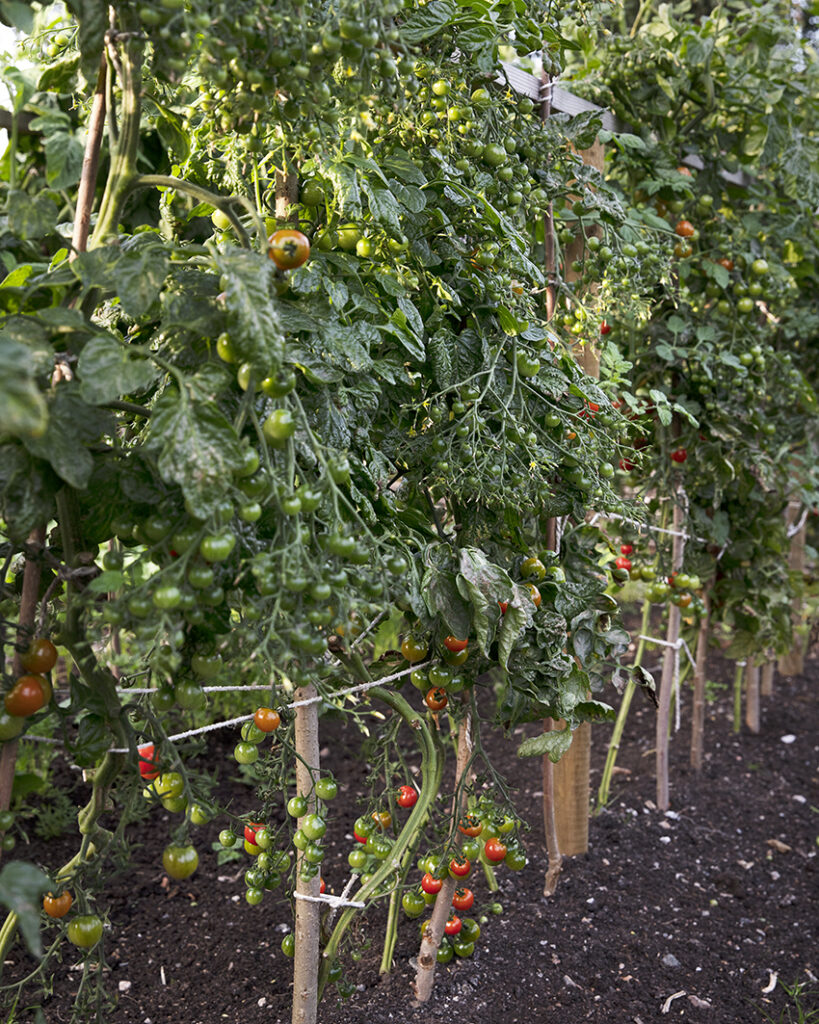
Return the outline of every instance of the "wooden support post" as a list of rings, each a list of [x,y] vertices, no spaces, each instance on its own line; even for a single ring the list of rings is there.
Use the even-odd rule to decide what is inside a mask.
[[[705,607],[699,626],[695,659],[696,665],[693,681],[692,719],[690,761],[692,768],[698,772],[702,770],[704,746],[705,710],[705,691],[707,660],[707,650],[710,609],[710,591],[706,589],[703,595],[703,600]]]
[[[590,775],[591,723],[585,722],[574,731],[570,748],[554,766],[554,783],[555,821],[558,846],[561,854],[571,856],[587,852],[588,848],[590,806]],[[555,724],[558,729],[565,728],[565,722],[561,721]]]
[[[749,659],[745,672],[746,706],[746,724],[752,733],[758,734],[760,730],[760,668]]]
[[[297,894],[295,902],[295,953],[293,979],[292,1024],[316,1024],[317,1018],[321,903],[298,898]],[[319,772],[318,703],[313,703],[296,709],[294,744],[297,755],[296,766],[297,793],[308,797],[307,815],[316,812],[314,784]],[[297,874],[296,893],[315,898],[320,895],[320,878],[318,874],[308,880],[302,879],[300,869],[305,862],[303,852],[299,850],[297,856]],[[310,700],[317,696],[316,687],[311,684],[295,690],[295,701]],[[301,828],[303,817],[297,822]]]
[[[804,674],[804,655],[805,641],[803,637],[796,635],[791,651],[779,658],[778,667],[779,674],[789,676]],[[789,569],[793,572],[805,573],[805,529],[804,524],[791,538],[788,562]],[[798,500],[789,501],[786,513],[786,521],[789,527],[796,523],[801,511],[801,504]],[[801,599],[795,598],[793,603],[792,614],[793,624],[797,625],[801,623]]]
[[[773,694],[774,677],[776,668],[776,663],[773,659],[764,663],[762,667],[761,673],[760,692],[762,697],[771,697]]]
[[[669,719],[672,691],[679,668],[679,650],[676,645],[679,639],[681,615],[679,606],[672,603],[669,608],[666,638],[667,645],[664,655],[656,724],[656,802],[659,810],[664,811],[670,807],[669,782]],[[682,501],[683,495],[682,488],[677,484],[674,495],[672,570],[678,572],[682,567],[684,550]]]

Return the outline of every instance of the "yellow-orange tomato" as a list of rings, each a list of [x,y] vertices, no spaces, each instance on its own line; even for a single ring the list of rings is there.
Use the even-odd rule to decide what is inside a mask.
[[[269,239],[269,255],[279,270],[294,269],[304,264],[309,259],[311,247],[309,240],[302,232],[292,229],[282,229],[273,233]]]

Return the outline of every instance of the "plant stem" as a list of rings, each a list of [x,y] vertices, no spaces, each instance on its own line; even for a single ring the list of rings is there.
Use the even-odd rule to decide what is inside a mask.
[[[381,687],[373,687],[368,694],[385,703],[403,718],[405,722],[415,733],[422,755],[422,782],[418,800],[393,846],[393,856],[383,863],[353,897],[357,901],[364,901],[378,890],[385,880],[401,866],[401,859],[417,840],[419,833],[427,818],[431,807],[439,791],[443,774],[444,754],[439,738],[431,732],[427,724],[400,694]],[[322,993],[338,946],[357,909],[349,906],[343,912],[325,947],[319,981],[319,998]]]
[[[93,249],[105,242],[110,235],[116,231],[123,203],[128,193],[131,181],[135,175],[140,132],[141,102],[141,73],[143,57],[142,44],[130,36],[124,44],[121,63],[122,71],[122,119],[117,147],[112,156],[110,170],[95,229],[89,243],[89,248]]]
[[[454,891],[458,883],[456,878],[448,874],[437,896],[431,917],[424,930],[417,962],[416,976],[413,985],[416,999],[420,1004],[429,1001],[432,991],[437,960],[437,952],[443,936],[445,925],[450,913]],[[465,713],[460,725],[455,781],[455,796],[452,809],[452,820],[456,822],[466,808],[468,787],[462,783],[472,761],[472,710],[463,697]],[[457,833],[455,841],[456,850],[464,839],[461,833]]]
[[[636,687],[633,681],[629,680],[624,689],[621,703],[612,733],[600,784],[595,812],[600,813],[609,801],[611,781],[630,706]],[[645,636],[649,627],[651,610],[651,603],[647,599],[643,604],[640,634]],[[640,638],[633,663],[633,668],[637,668],[641,665],[645,649],[646,641]]]

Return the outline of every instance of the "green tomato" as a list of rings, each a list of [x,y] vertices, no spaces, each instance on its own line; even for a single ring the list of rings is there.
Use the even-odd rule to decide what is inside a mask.
[[[237,838],[235,834],[229,829],[224,829],[219,832],[218,841],[225,848],[231,848],[235,845]]]
[[[164,869],[169,876],[178,880],[184,880],[195,872],[199,863],[199,854],[192,845],[169,845],[163,852],[162,861]]]
[[[334,799],[338,793],[338,785],[334,778],[327,777],[323,777],[318,779],[315,785],[315,791],[318,798],[326,802]]]
[[[286,934],[282,940],[281,949],[285,956],[292,958],[295,954],[295,934],[291,932]]]
[[[21,717],[11,715],[3,709],[0,709],[0,742],[5,742],[15,738],[21,734],[25,725],[25,719]]]
[[[280,408],[271,412],[262,425],[262,430],[266,439],[271,446],[277,448],[283,447],[288,439],[293,436],[297,428],[297,423],[289,409]]]
[[[312,813],[306,816],[301,823],[301,827],[306,836],[311,840],[316,840],[325,835],[327,826],[326,822],[320,815]]]
[[[287,812],[291,817],[298,818],[303,816],[307,813],[308,807],[308,801],[304,796],[298,795],[291,798],[287,804]]]
[[[404,895],[402,899],[402,906],[406,915],[410,918],[415,918],[421,916],[426,908],[426,903],[422,894],[414,890],[408,890]]]
[[[231,531],[224,531],[218,534],[207,535],[201,539],[199,550],[206,562],[217,562],[226,560],[232,552],[236,543],[236,536]]]
[[[68,923],[67,935],[70,942],[80,948],[89,949],[96,945],[103,933],[103,921],[95,914],[84,914],[74,918]]]
[[[253,763],[258,760],[259,754],[259,750],[255,744],[243,741],[235,745],[234,752],[234,758],[240,764],[248,765]]]

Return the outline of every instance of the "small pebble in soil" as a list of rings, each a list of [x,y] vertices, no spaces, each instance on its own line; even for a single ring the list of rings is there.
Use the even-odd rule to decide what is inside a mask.
[[[794,743],[797,737],[793,734],[788,734],[781,737],[781,742],[786,744],[790,744]]]
[[[681,966],[680,962],[673,954],[669,953],[662,957],[662,963],[666,966],[672,968],[676,968]]]

